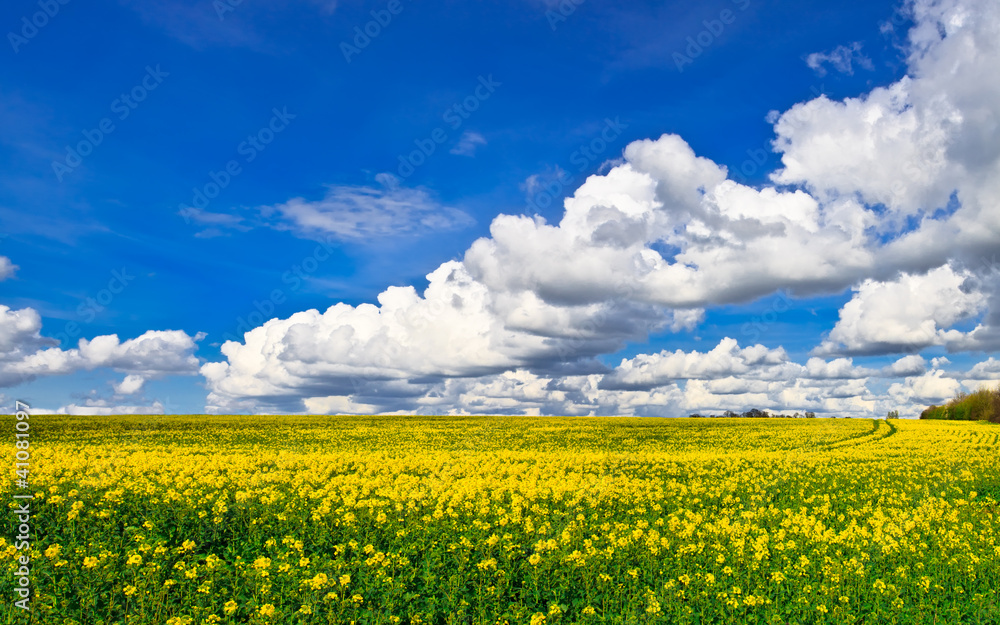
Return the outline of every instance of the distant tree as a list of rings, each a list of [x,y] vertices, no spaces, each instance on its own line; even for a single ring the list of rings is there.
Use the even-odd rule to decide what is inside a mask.
[[[805,412],[805,418],[809,419],[816,418],[816,416],[814,412]]]
[[[888,412],[886,419],[899,419],[899,411],[897,410],[892,410]]]
[[[933,405],[921,412],[920,419],[951,420],[984,420],[1000,424],[1000,384],[995,388],[983,387],[972,393],[961,392],[944,406]]]
[[[702,418],[704,417],[700,414],[696,413],[690,415],[690,418]]]
[[[920,419],[937,420],[946,419],[946,407],[940,407],[936,405],[932,405],[921,412]]]

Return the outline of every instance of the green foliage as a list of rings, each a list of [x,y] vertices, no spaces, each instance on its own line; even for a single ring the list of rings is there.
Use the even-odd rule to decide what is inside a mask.
[[[947,404],[943,406],[931,406],[922,412],[920,418],[934,420],[989,421],[995,423],[1000,422],[1000,384],[995,388],[983,387],[971,394],[961,393]]]
[[[930,420],[948,420],[948,406],[939,406],[933,405],[921,412],[920,418]]]

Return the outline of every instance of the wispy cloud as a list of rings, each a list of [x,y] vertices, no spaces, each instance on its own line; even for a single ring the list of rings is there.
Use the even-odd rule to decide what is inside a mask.
[[[358,240],[406,235],[418,235],[430,232],[467,227],[475,222],[466,212],[439,203],[426,189],[401,187],[397,179],[389,174],[381,174],[376,177],[379,186],[343,185],[329,186],[324,197],[315,201],[299,197],[280,204],[260,208],[261,215],[268,220],[268,225],[281,230],[291,230],[302,236],[333,236],[339,239]]]
[[[486,145],[487,141],[483,135],[473,131],[466,131],[461,137],[457,144],[450,150],[451,154],[474,157],[478,145]]]
[[[827,73],[826,64],[831,65],[836,71],[853,76],[855,65],[870,71],[875,70],[871,59],[862,53],[862,43],[855,42],[848,46],[840,45],[830,52],[826,53],[819,52],[810,54],[806,57],[806,64],[821,76]]]
[[[208,238],[227,235],[231,230],[246,231],[253,229],[244,217],[237,214],[213,212],[194,207],[185,207],[178,212],[184,219],[186,223],[206,226],[204,230],[198,232],[194,235],[199,238]]]

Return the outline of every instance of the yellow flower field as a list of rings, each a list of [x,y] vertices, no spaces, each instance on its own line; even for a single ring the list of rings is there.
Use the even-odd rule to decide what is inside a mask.
[[[31,418],[32,562],[32,624],[359,623],[997,623],[1000,574],[1000,428],[984,423],[927,421],[384,417],[216,417],[192,416],[94,417],[35,416]],[[14,603],[15,521],[10,518],[0,543],[3,623],[28,622]],[[0,487],[4,500],[14,502],[14,447],[9,443],[0,453],[11,475]],[[13,417],[3,417],[3,426],[13,433]]]

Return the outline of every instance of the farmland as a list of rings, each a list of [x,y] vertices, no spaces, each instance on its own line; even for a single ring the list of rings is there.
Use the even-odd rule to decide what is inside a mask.
[[[49,624],[358,623],[987,623],[1000,621],[1000,508],[1000,429],[988,423],[931,421],[390,417],[32,416],[32,622]],[[0,548],[3,622],[28,622],[13,605],[15,521],[7,519]],[[4,501],[13,501],[14,473],[0,487]],[[0,452],[5,466],[14,467],[12,443]],[[3,417],[3,426],[13,432],[13,417]]]

